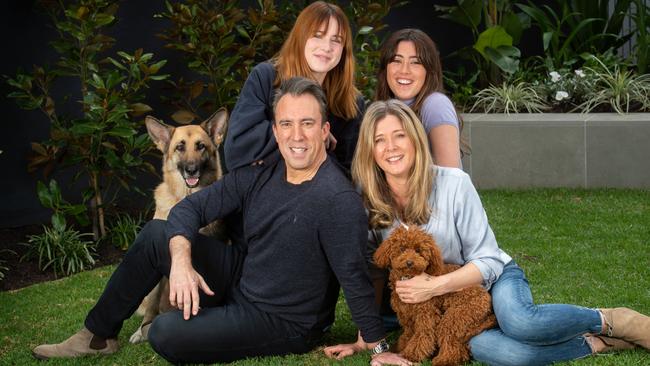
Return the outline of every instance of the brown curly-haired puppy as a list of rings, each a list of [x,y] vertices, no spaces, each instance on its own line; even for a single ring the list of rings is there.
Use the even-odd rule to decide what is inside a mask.
[[[379,268],[390,268],[389,282],[392,290],[391,304],[397,315],[403,330],[395,349],[409,360],[418,362],[433,356],[432,365],[457,365],[470,360],[468,341],[474,336],[487,329],[495,327],[497,323],[492,310],[490,294],[480,286],[469,287],[460,291],[434,297],[427,301],[414,304],[403,303],[393,289],[396,281],[413,277],[424,272],[435,277],[456,270],[460,266],[443,264],[440,250],[431,236],[417,227],[399,227],[383,242],[374,254],[374,261]]]

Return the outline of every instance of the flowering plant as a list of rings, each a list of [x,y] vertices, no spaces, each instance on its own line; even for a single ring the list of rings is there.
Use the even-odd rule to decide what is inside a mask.
[[[594,87],[596,76],[594,72],[589,69],[578,68],[573,70],[569,67],[551,71],[543,81],[538,83],[537,88],[540,94],[544,96],[545,101],[549,106],[551,111],[574,111],[576,107],[580,105],[584,102],[588,91]]]
[[[585,61],[580,68],[574,68],[575,62],[565,64],[562,68],[555,69],[548,65],[533,64],[514,77],[507,80],[500,86],[494,86],[481,90],[472,97],[474,101],[470,111],[481,111],[487,113],[498,112],[576,112],[580,113],[599,112],[615,112],[621,114],[633,112],[650,112],[650,74],[639,74],[610,52],[597,57],[587,54],[583,56]]]

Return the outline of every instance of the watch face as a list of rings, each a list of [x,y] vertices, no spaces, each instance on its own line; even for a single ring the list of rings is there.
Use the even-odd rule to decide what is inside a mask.
[[[372,353],[375,354],[383,353],[384,352],[388,351],[389,347],[389,346],[385,339],[383,339],[372,349]]]

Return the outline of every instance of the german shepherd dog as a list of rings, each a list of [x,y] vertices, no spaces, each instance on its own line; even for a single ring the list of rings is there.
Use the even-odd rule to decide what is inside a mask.
[[[218,150],[224,139],[227,124],[228,114],[223,107],[199,125],[190,125],[178,127],[172,127],[165,124],[153,117],[147,115],[145,122],[149,135],[157,147],[163,154],[162,183],[154,190],[155,206],[154,219],[166,220],[172,207],[189,194],[196,192],[209,185],[222,177],[223,171]],[[130,338],[131,343],[146,341],[150,324],[157,315],[172,309],[169,299],[169,286],[167,278],[163,278],[160,282],[143,301],[137,312],[144,316],[140,327]],[[201,233],[205,235],[225,237],[222,223],[217,221],[201,229]]]

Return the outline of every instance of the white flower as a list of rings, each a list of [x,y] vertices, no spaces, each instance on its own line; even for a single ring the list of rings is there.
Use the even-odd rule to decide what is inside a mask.
[[[580,69],[578,69],[574,71],[577,76],[583,78],[586,76],[584,72]]]
[[[564,99],[568,98],[568,93],[564,91],[557,91],[554,98],[558,101],[562,101]]]
[[[561,79],[561,75],[557,72],[555,71],[553,71],[549,73],[552,82],[557,82]]]

